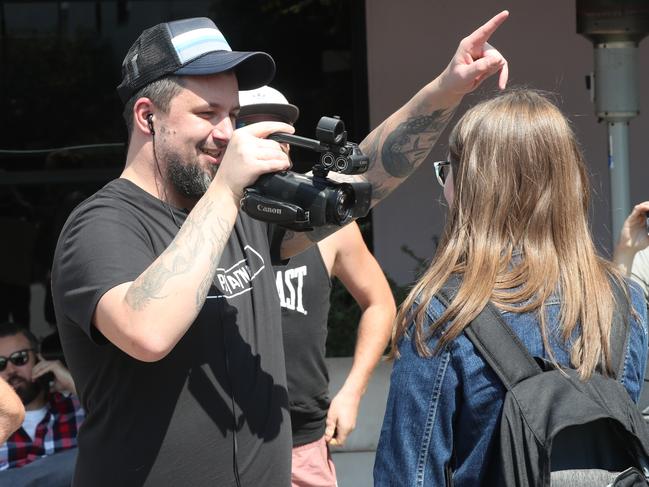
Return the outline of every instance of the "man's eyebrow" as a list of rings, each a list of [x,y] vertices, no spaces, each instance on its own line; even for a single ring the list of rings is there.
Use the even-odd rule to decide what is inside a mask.
[[[207,105],[209,108],[216,109],[223,109],[224,105],[220,103],[216,102],[208,102]],[[237,103],[231,110],[231,111],[238,112],[240,109],[240,105]]]

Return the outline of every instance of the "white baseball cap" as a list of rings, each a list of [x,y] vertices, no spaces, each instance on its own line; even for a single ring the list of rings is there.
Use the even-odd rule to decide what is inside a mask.
[[[269,86],[264,86],[253,90],[243,90],[239,92],[239,98],[240,108],[239,117],[243,117],[258,114],[273,114],[278,116],[289,123],[293,124],[299,118],[299,110],[297,106],[290,104],[284,95],[279,91]]]

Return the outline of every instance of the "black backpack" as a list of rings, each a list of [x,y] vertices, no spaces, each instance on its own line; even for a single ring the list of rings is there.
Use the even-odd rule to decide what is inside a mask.
[[[533,358],[491,302],[463,331],[507,389],[496,444],[499,451],[494,451],[488,464],[489,480],[487,484],[509,487],[536,486],[540,487],[579,486],[649,486],[649,430],[641,413],[622,384],[617,380],[597,372],[586,382],[581,381],[574,369],[558,370],[549,362],[541,358]],[[622,377],[625,352],[630,328],[625,307],[614,315],[611,338],[611,350],[617,378]],[[454,290],[446,287],[436,295],[447,307]],[[619,304],[627,300],[620,300],[620,290],[617,294]]]

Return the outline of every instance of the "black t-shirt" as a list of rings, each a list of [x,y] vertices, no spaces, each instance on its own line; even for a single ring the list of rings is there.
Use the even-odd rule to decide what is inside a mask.
[[[116,179],[76,208],[61,233],[55,255],[52,279],[53,296],[62,345],[87,416],[78,436],[79,450],[74,486],[234,486],[234,445],[233,430],[236,423],[237,464],[243,486],[287,486],[290,481],[290,431],[280,315],[271,262],[266,225],[240,214],[221,258],[214,283],[197,319],[170,353],[160,361],[148,364],[132,358],[107,341],[90,322],[97,303],[105,292],[122,283],[135,280],[172,241],[187,213],[167,206],[126,179]]]
[[[292,424],[293,446],[300,446],[320,439],[324,434],[327,413],[330,402],[328,391],[329,380],[325,360],[328,315],[330,304],[331,281],[318,247],[314,246],[291,259],[285,267],[276,267],[276,284],[282,310],[282,325],[286,363],[290,411]]]

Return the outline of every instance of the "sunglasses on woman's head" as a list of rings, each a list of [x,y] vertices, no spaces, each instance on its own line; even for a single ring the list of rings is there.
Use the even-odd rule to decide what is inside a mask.
[[[23,366],[28,363],[29,359],[29,352],[33,351],[33,349],[25,349],[14,352],[8,357],[0,356],[0,372],[5,370],[9,361],[16,366]]]
[[[438,161],[433,163],[436,177],[439,183],[443,188],[448,175],[451,165],[450,161]]]

